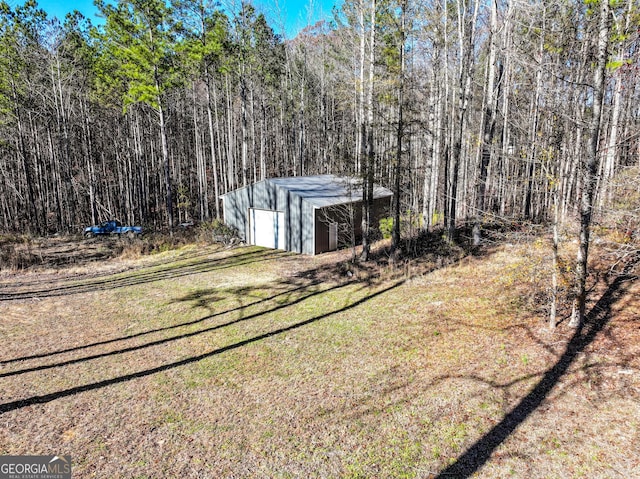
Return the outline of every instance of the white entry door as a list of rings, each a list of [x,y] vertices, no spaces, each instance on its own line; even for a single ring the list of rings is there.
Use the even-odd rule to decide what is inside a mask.
[[[249,208],[250,220],[250,244],[276,249],[285,249],[284,213],[276,211]]]

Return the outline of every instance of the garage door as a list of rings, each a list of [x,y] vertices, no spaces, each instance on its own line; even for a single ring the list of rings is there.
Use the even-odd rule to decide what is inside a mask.
[[[254,245],[277,249],[285,249],[284,213],[276,211],[249,208],[250,224],[250,243]]]

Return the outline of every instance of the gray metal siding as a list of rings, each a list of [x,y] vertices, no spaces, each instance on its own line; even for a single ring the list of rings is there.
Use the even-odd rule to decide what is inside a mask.
[[[302,253],[312,255],[315,253],[314,235],[315,219],[315,207],[311,204],[303,200],[302,205]]]
[[[223,201],[223,210],[224,222],[229,226],[237,229],[241,237],[245,240],[249,237],[246,236],[248,223],[247,218],[248,205],[247,198],[244,192],[239,191],[234,194],[229,194],[222,197]]]
[[[326,250],[328,238],[327,226],[323,224],[320,229],[318,225],[324,223],[316,213],[316,208],[312,202],[308,201],[298,192],[290,190],[268,179],[257,183],[228,193],[222,196],[223,202],[224,220],[230,226],[237,228],[244,240],[249,241],[249,208],[253,208],[284,212],[285,234],[285,250],[312,255]],[[391,197],[384,197],[374,200],[374,218],[373,227],[377,228],[379,218],[388,215]],[[360,238],[361,210],[361,201],[357,201],[355,207],[355,225],[356,235]],[[329,207],[322,210],[333,208]]]
[[[223,196],[223,202],[224,220],[227,225],[237,228],[244,240],[248,242],[249,236],[249,219],[248,214],[249,208],[254,208],[283,211],[278,202],[278,197],[275,185],[271,184],[267,181],[261,181],[261,182],[233,191]]]
[[[312,242],[313,234],[313,207],[307,203],[300,196],[288,191],[284,191],[286,196],[284,209],[285,213],[285,225],[287,232],[285,238],[285,244],[287,250],[300,253],[313,254],[313,246]]]
[[[285,245],[287,250],[295,252],[314,255],[314,220],[315,210],[314,206],[295,193],[282,189],[285,200],[285,225],[287,232],[285,238]]]

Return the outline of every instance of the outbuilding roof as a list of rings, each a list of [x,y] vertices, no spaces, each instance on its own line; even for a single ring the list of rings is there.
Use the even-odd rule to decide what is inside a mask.
[[[264,180],[271,183],[300,197],[317,208],[321,208],[360,201],[362,200],[362,181],[360,178],[346,177],[341,177],[334,175],[316,175],[314,176],[307,176],[272,178]],[[393,193],[387,188],[378,185],[374,185],[374,199],[383,198],[393,196]]]

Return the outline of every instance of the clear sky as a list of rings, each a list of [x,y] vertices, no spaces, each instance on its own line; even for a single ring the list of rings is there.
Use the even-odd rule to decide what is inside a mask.
[[[254,5],[267,16],[270,24],[276,32],[281,34],[284,28],[287,38],[292,38],[302,29],[306,26],[312,24],[321,19],[327,19],[331,18],[332,9],[335,4],[341,4],[342,0],[254,0]],[[77,0],[73,1],[57,0],[38,0],[38,5],[51,16],[55,16],[62,21],[67,13],[75,9],[79,11],[85,16],[92,19],[93,23],[98,23],[97,10],[93,4],[93,0]],[[8,0],[9,5],[23,4],[25,0]],[[233,5],[233,0],[229,1],[222,0],[223,5],[229,4]],[[239,4],[240,0],[234,2]]]

